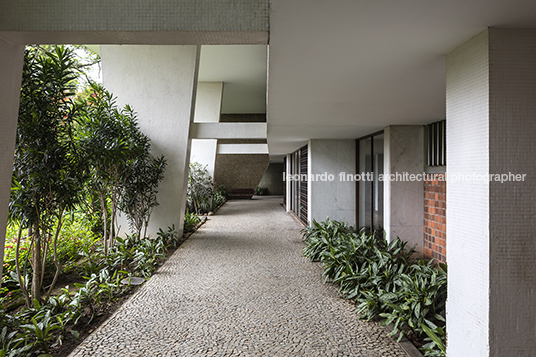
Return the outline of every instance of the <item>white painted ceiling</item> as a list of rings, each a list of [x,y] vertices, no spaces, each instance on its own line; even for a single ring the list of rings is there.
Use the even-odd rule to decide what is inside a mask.
[[[501,27],[536,27],[536,0],[291,0],[271,0],[268,101],[268,145],[273,160],[295,150],[312,138],[356,138],[374,132],[392,124],[423,124],[445,119],[445,55],[461,44],[490,26]]]
[[[267,46],[261,45],[206,45],[201,47],[198,82],[224,82],[222,104],[222,114],[248,113],[266,113],[267,54]]]
[[[445,55],[488,27],[536,28],[536,0],[271,0],[269,60],[267,85],[266,46],[201,46],[199,81],[224,81],[224,90],[222,108],[223,113],[268,113],[268,143],[272,161],[281,160],[284,154],[292,152],[306,143],[308,139],[323,138],[338,138],[355,139],[394,124],[423,124],[445,119]]]

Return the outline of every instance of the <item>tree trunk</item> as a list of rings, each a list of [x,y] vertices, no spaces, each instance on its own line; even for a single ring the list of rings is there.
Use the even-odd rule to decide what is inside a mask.
[[[107,209],[104,195],[100,194],[101,206],[101,208],[103,216],[103,225],[104,229],[103,240],[105,255],[109,254],[108,253],[108,248],[107,237],[108,233],[107,226]]]
[[[32,255],[33,276],[32,278],[31,295],[32,299],[37,299],[37,301],[41,302],[41,243],[41,239],[39,230],[36,226],[32,233],[32,238],[34,241],[34,245]]]
[[[23,222],[21,222],[19,229],[16,248],[16,271],[20,287],[24,297],[26,304],[27,307],[30,307],[30,300],[28,292],[26,288],[26,284],[23,280],[21,271],[20,266],[20,246],[22,234],[23,226]]]
[[[55,286],[60,273],[62,268],[62,266],[59,261],[57,255],[57,243],[58,237],[62,227],[63,223],[62,219],[63,215],[63,211],[61,211],[59,216],[58,219],[58,223],[57,228],[55,234],[53,245],[53,253],[54,263],[56,267],[56,271],[54,276],[53,281],[48,290],[47,294],[44,301],[48,301],[49,297],[50,297],[51,293]]]

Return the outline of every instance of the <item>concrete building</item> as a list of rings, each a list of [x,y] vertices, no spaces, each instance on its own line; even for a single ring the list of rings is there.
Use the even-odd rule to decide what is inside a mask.
[[[153,224],[159,226],[182,225],[186,175],[193,139],[207,140],[204,161],[217,162],[217,154],[237,155],[241,153],[267,155],[272,163],[285,162],[286,174],[298,175],[298,180],[285,181],[286,207],[305,221],[329,217],[369,228],[382,226],[390,237],[398,236],[417,244],[419,252],[449,263],[449,290],[447,310],[448,356],[531,356],[536,348],[536,280],[534,227],[536,210],[535,149],[536,119],[536,3],[532,1],[477,0],[421,1],[200,0],[88,2],[79,1],[35,2],[27,0],[10,0],[0,3],[0,219],[0,245],[3,250],[24,45],[38,43],[98,44],[102,46],[104,82],[120,99],[134,104],[157,152],[165,154],[169,161],[168,176],[162,187]],[[266,114],[266,123],[222,123],[221,114]],[[228,78],[218,78],[222,56],[233,47],[246,49],[240,60],[228,65]],[[265,49],[266,56],[246,55],[249,46]],[[240,71],[251,70],[249,79],[260,73],[264,81],[240,78]],[[440,175],[427,181],[416,176],[425,172]],[[205,48],[209,65],[204,75],[202,65]],[[400,180],[380,180],[380,175],[400,176]],[[371,180],[356,180],[361,173],[369,174]],[[239,140],[220,144],[212,140]]]

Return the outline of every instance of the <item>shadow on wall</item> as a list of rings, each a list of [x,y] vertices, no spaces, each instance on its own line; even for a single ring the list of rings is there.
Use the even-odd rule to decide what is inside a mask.
[[[283,163],[270,163],[263,175],[258,187],[267,187],[271,195],[284,195],[284,183],[283,179],[284,165]]]

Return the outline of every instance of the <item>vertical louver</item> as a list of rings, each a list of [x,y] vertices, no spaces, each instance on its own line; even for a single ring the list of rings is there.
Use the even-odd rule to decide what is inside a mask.
[[[446,165],[446,121],[444,120],[439,122],[433,123],[425,126],[425,135],[427,155],[427,166],[442,166]]]
[[[306,145],[299,150],[300,154],[300,200],[299,217],[301,221],[305,224],[307,224],[307,218],[308,184],[306,179],[305,179],[308,172],[308,146]]]

